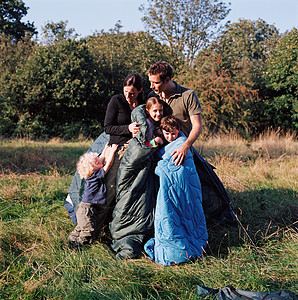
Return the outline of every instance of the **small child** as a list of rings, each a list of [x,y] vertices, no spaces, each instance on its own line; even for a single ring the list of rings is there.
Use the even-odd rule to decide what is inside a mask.
[[[101,209],[101,205],[106,204],[106,186],[104,178],[105,175],[108,171],[113,163],[114,155],[117,149],[117,145],[115,144],[110,146],[106,145],[100,156],[98,158],[98,153],[92,152],[88,152],[81,156],[77,164],[77,170],[81,178],[85,180],[85,185],[82,200],[78,206],[76,213],[77,219],[77,225],[72,233],[70,233],[68,240],[72,245],[74,247],[85,244],[91,244],[97,237],[101,229],[99,225],[97,225],[102,223],[98,219]]]
[[[162,130],[162,133],[166,141],[170,143],[171,142],[177,139],[178,136],[180,132],[181,126],[179,120],[177,119],[173,116],[169,115],[170,116],[166,116],[161,119],[160,129]]]
[[[157,152],[160,158],[155,169],[155,173],[159,178],[159,188],[156,201],[154,220],[154,238],[149,239],[144,248],[149,257],[157,263],[168,266],[193,260],[203,255],[203,250],[207,243],[208,236],[205,218],[202,203],[201,183],[199,178],[191,151],[187,153],[184,164],[178,165],[174,164],[172,158],[173,151],[179,147],[185,142],[187,138],[180,130],[181,126],[179,120],[172,116],[165,116],[161,121],[160,127],[165,138],[168,143]]]
[[[146,102],[146,113],[147,117],[146,119],[148,128],[147,130],[146,137],[147,141],[145,143],[147,146],[156,147],[160,144],[163,144],[163,139],[159,136],[161,136],[161,133],[158,128],[160,124],[160,122],[163,116],[163,109],[164,111],[163,101],[155,97],[150,97]]]

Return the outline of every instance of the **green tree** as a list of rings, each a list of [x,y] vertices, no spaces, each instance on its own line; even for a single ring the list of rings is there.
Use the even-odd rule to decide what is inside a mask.
[[[252,133],[257,133],[264,130],[264,126],[269,127],[274,124],[270,124],[271,120],[263,114],[267,106],[264,100],[268,95],[268,90],[264,73],[267,59],[271,52],[274,48],[279,37],[279,33],[275,26],[267,24],[264,20],[260,19],[254,21],[241,19],[237,22],[227,25],[222,33],[210,46],[208,51],[213,51],[222,56],[223,65],[229,72],[234,81],[244,86],[250,90],[258,91],[258,97],[252,102],[248,102],[248,109],[250,113],[246,115],[246,120],[250,125],[250,129]]]
[[[100,92],[96,77],[97,70],[93,58],[85,45],[79,42],[70,39],[48,47],[39,46],[34,53],[30,56],[25,65],[12,76],[3,96],[10,103],[10,107],[17,112],[17,118],[14,133],[16,135],[35,137],[60,136],[68,138],[77,136],[81,132],[86,135],[97,136],[101,130],[101,125],[104,115],[103,113],[104,109],[100,100]]]
[[[141,6],[139,10],[145,14],[142,20],[152,36],[157,38],[160,41],[169,45],[171,56],[178,57],[183,57],[188,64],[191,65],[199,51],[203,48],[214,35],[216,29],[219,23],[226,17],[229,12],[228,6],[224,2],[217,0],[147,0],[148,6]]]
[[[35,42],[30,39],[32,38],[28,35],[18,41],[12,41],[12,37],[8,36],[3,33],[0,37],[0,71],[1,69],[0,78],[0,116],[1,114],[0,123],[0,135],[9,135],[13,132],[14,124],[17,119],[17,112],[11,104],[9,98],[6,93],[9,83],[11,79],[14,75],[17,70],[23,67],[27,60],[34,50],[35,46]]]
[[[270,49],[270,44],[276,38],[278,34],[278,30],[274,25],[270,25],[261,19],[254,21],[244,19],[240,19],[237,22],[226,25],[223,31],[216,41],[213,43],[212,48],[218,52],[226,59],[230,62],[236,58],[246,57],[252,60],[260,59],[264,60],[267,56]]]
[[[67,40],[68,39],[74,39],[78,36],[77,35],[74,28],[71,28],[67,29],[67,27],[68,21],[62,21],[55,23],[56,22],[51,22],[47,23],[43,28],[42,26],[42,43],[45,45],[50,45]]]
[[[26,36],[18,41],[13,43],[12,38],[4,34],[0,35],[0,69],[1,71],[0,76],[1,79],[5,74],[10,75],[14,73],[18,67],[22,66],[28,58],[31,53],[32,53],[35,46],[35,42],[31,40],[31,36]]]
[[[270,25],[260,18],[256,21],[241,19],[239,21],[231,24],[227,24],[219,37],[210,45],[209,50],[215,51],[222,56],[224,66],[230,70],[235,77],[243,84],[249,85],[252,88],[256,89],[262,87],[262,73],[265,61],[274,45],[278,36],[278,31],[274,25]]]
[[[97,64],[98,70],[98,81],[103,88],[103,101],[107,104],[113,94],[122,92],[122,83],[126,76],[131,73],[138,73],[144,78],[145,93],[149,92],[149,83],[147,79],[147,70],[154,62],[161,60],[171,60],[167,46],[162,45],[147,33],[141,31],[136,33],[128,32],[124,33],[119,31],[119,27],[106,32],[103,31],[92,36],[87,39],[86,43]]]
[[[25,5],[23,1],[19,0],[10,0],[8,1],[0,1],[0,34],[3,33],[14,38],[15,40],[19,40],[27,34],[33,35],[34,34],[38,34],[36,30],[33,23],[28,22],[26,23],[20,21],[27,13],[28,9]]]
[[[298,45],[298,31],[296,27],[289,32],[285,33],[279,40],[277,46],[274,51],[272,51],[267,61],[267,69],[265,73],[265,77],[267,80],[267,85],[271,92],[269,96],[266,100],[267,107],[265,111],[265,114],[272,123],[276,129],[279,127],[285,130],[297,130],[298,126]]]
[[[213,52],[201,53],[197,58],[192,68],[186,69],[178,75],[178,79],[182,84],[191,88],[196,92],[202,106],[203,112],[202,114],[203,118],[205,132],[211,133],[224,132],[235,128],[239,133],[244,134],[250,131],[250,126],[248,119],[251,103],[257,99],[257,91],[248,88],[244,85],[234,79],[229,70],[224,67],[222,57]]]

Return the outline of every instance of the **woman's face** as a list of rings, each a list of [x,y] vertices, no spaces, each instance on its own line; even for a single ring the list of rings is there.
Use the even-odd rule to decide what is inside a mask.
[[[126,99],[129,104],[131,104],[135,103],[139,93],[141,92],[141,90],[139,91],[133,86],[126,86],[123,88],[123,92]]]

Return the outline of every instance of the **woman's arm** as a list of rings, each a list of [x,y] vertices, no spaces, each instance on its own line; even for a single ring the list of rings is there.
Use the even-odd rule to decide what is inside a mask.
[[[120,106],[119,99],[117,99],[117,96],[113,96],[110,101],[107,107],[104,123],[104,129],[107,134],[114,135],[120,135],[118,136],[130,134],[129,128],[130,120],[130,111],[125,111],[124,105]],[[127,114],[127,118],[126,122],[125,121],[123,122],[127,124],[119,124],[118,121],[119,116],[120,112],[125,118],[125,113]],[[125,101],[124,98],[123,101]],[[122,100],[121,98],[120,101]]]

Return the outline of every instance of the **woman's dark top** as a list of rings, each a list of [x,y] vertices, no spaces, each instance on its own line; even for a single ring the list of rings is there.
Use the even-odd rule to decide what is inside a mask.
[[[124,96],[119,94],[120,95],[114,95],[111,99],[107,107],[104,123],[104,129],[106,133],[110,135],[109,145],[114,144],[118,144],[118,146],[123,146],[128,140],[132,138],[132,135],[128,128],[128,127],[131,122],[131,110],[127,101]]]

